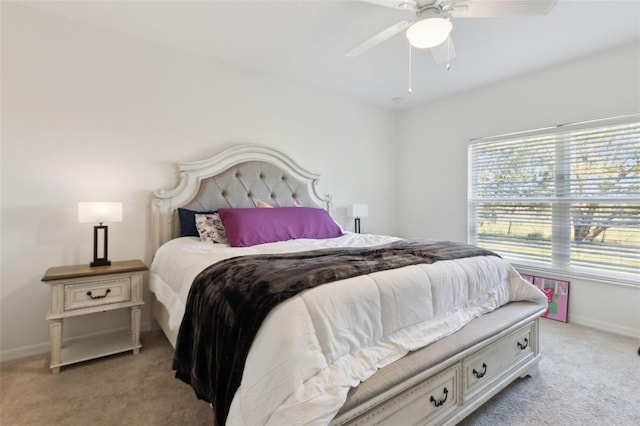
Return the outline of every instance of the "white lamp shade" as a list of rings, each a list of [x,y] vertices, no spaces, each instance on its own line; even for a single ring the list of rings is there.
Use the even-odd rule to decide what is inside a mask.
[[[451,22],[447,19],[441,17],[435,16],[418,21],[409,27],[406,32],[406,36],[412,46],[419,48],[430,48],[438,45],[446,41],[452,28]]]
[[[78,202],[78,221],[81,223],[98,223],[121,222],[123,217],[123,202]]]
[[[352,204],[349,209],[350,217],[359,218],[367,217],[368,215],[368,205],[366,204]]]

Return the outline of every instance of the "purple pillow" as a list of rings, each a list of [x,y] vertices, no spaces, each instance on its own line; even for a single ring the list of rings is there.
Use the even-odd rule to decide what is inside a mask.
[[[223,223],[229,244],[233,247],[245,247],[260,244],[302,238],[320,239],[337,237],[343,235],[342,231],[325,210],[319,208],[297,207],[283,207],[281,208],[253,208],[219,209],[218,213]]]

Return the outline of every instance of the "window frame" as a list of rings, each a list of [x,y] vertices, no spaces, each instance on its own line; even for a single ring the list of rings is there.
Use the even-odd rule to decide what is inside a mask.
[[[551,235],[551,251],[549,263],[541,263],[505,256],[517,269],[528,272],[545,273],[560,277],[574,277],[606,283],[640,286],[640,273],[624,272],[617,273],[610,270],[575,267],[571,265],[572,235],[571,205],[576,204],[580,198],[566,194],[571,182],[563,182],[560,189],[556,188],[556,195],[539,201],[550,204],[552,209],[551,224],[553,231]],[[532,204],[536,202],[536,197],[508,197],[504,199],[487,197],[475,197],[475,179],[473,147],[485,143],[507,142],[516,139],[528,139],[538,137],[554,137],[553,145],[561,150],[566,148],[567,133],[619,125],[640,123],[640,113],[636,113],[617,117],[557,125],[533,130],[472,139],[468,143],[468,243],[478,245],[480,236],[477,203],[499,202]],[[569,155],[556,152],[554,156],[554,185],[564,179],[558,175],[569,176]],[[628,201],[632,204],[640,203],[640,197],[632,196],[628,197],[594,197],[590,199],[605,204],[613,199],[618,202]],[[563,169],[561,174],[555,168],[560,164]],[[558,220],[559,215],[565,215],[563,221]],[[568,222],[571,226],[557,226]],[[565,195],[557,193],[565,190]]]

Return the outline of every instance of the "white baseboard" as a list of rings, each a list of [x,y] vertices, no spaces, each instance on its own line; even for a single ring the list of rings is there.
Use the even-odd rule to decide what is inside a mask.
[[[570,315],[569,321],[572,323],[600,330],[625,336],[640,339],[640,330],[615,324],[586,317]]]
[[[13,349],[6,350],[0,352],[0,358],[1,362],[9,361],[19,359],[26,358],[32,356],[39,355],[50,351],[50,342],[33,345],[25,346]]]
[[[0,362],[9,361],[47,353],[50,351],[50,342],[46,342],[2,351],[0,351]],[[99,336],[103,334],[108,334],[122,329],[110,329],[112,330],[100,331],[102,332],[67,338],[64,340],[70,342],[94,336]],[[141,323],[141,331],[150,331],[152,328],[150,320]]]

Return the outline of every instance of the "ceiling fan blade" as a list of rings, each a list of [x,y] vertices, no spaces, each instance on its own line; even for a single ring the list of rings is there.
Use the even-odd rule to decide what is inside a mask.
[[[455,49],[451,37],[448,37],[447,40],[439,45],[432,47],[431,50],[432,55],[436,63],[440,65],[443,64],[449,64],[456,56]]]
[[[415,20],[405,20],[393,25],[370,38],[352,49],[345,54],[348,57],[356,57],[368,50],[394,36],[409,27]]]
[[[418,6],[416,0],[358,0],[358,1],[392,8],[402,10],[417,10]]]
[[[456,18],[471,17],[492,17],[515,16],[544,15],[548,14],[556,4],[558,0],[459,0],[454,2],[450,10],[450,15]]]

